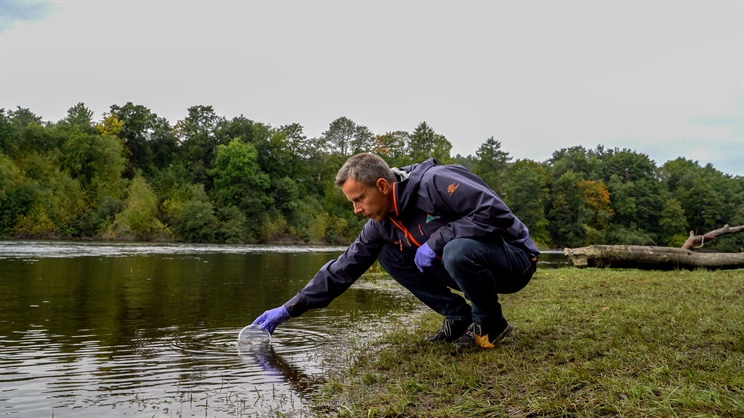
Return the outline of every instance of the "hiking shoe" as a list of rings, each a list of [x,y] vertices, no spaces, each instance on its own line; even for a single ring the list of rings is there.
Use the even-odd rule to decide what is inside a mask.
[[[469,326],[464,335],[454,342],[454,346],[458,349],[464,349],[469,347],[478,346],[484,348],[493,348],[498,343],[511,334],[514,327],[504,320],[506,326],[499,332],[485,332],[485,334],[481,324],[474,323]],[[491,338],[490,334],[494,334]]]
[[[448,342],[454,342],[464,334],[467,329],[470,322],[469,320],[461,320],[461,321],[445,318],[439,332],[435,335],[426,337],[427,340],[431,342],[437,342],[441,341]]]

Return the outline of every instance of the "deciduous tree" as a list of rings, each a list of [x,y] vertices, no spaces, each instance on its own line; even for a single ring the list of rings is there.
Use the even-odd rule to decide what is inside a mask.
[[[322,133],[322,139],[328,153],[335,153],[347,157],[359,152],[369,151],[370,147],[370,142],[373,136],[372,132],[365,126],[357,124],[346,117],[341,117],[330,123],[328,130]]]
[[[82,132],[91,134],[95,132],[95,125],[92,118],[94,112],[88,108],[81,102],[68,109],[66,117],[59,121],[58,126],[63,129],[68,130],[77,130]]]
[[[150,140],[155,128],[157,116],[146,107],[141,105],[135,105],[131,102],[127,102],[124,106],[114,105],[110,107],[110,114],[123,123],[122,127],[118,135],[123,141],[127,151],[127,155],[129,164],[127,170],[127,178],[133,178],[137,170],[144,174],[150,174],[153,169],[153,151],[150,146]]]
[[[549,223],[545,214],[545,210],[549,197],[549,190],[548,186],[549,176],[547,172],[539,163],[529,160],[518,160],[508,168],[508,180],[504,185],[505,195],[504,200],[510,208],[529,229],[531,237],[537,242],[543,245],[549,245],[550,239],[548,228]]]
[[[157,217],[158,211],[158,204],[157,197],[144,177],[138,175],[132,181],[127,190],[127,196],[124,209],[116,218],[114,225],[118,231],[132,234],[138,239],[147,241],[152,239],[163,230],[163,226]]]
[[[212,106],[193,106],[188,109],[188,114],[186,118],[176,123],[174,130],[179,142],[182,153],[193,176],[192,180],[196,183],[207,184],[206,172],[211,166],[218,144],[218,138],[216,134],[216,128],[225,119],[216,114]]]

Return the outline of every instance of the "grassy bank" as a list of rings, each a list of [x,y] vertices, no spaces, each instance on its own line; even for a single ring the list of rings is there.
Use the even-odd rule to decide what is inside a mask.
[[[518,329],[504,344],[490,350],[454,351],[449,344],[424,342],[423,337],[437,329],[442,319],[430,312],[394,329],[371,348],[360,341],[357,356],[346,370],[335,373],[317,397],[323,414],[366,417],[397,416],[457,417],[462,416],[605,416],[636,417],[659,416],[744,416],[744,271],[676,271],[666,272],[602,269],[563,269],[539,271],[528,287],[516,295],[504,295],[501,299],[507,319]]]

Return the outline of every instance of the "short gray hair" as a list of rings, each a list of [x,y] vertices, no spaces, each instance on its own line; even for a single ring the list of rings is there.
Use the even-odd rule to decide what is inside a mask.
[[[381,157],[371,153],[360,153],[349,158],[340,169],[336,175],[335,184],[338,186],[343,186],[347,179],[351,178],[364,184],[370,187],[376,187],[376,183],[379,178],[383,178],[391,183],[395,182],[396,178],[389,166]]]

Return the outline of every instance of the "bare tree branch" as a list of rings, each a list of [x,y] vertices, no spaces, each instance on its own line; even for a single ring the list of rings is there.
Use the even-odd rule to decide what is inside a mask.
[[[681,248],[691,250],[703,247],[707,243],[713,241],[717,237],[724,234],[733,233],[744,231],[744,225],[735,227],[731,227],[727,224],[722,228],[711,231],[702,235],[694,235],[693,231],[691,231],[688,239]]]

